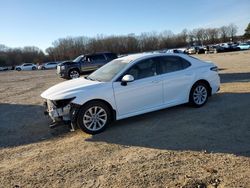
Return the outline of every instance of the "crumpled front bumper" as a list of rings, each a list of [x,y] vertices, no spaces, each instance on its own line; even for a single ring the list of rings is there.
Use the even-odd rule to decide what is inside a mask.
[[[44,113],[45,115],[49,115],[52,120],[52,125],[53,125],[57,122],[61,122],[70,121],[70,113],[71,105],[69,104],[64,107],[60,108],[57,108],[53,102],[49,100],[44,101],[44,105],[43,103],[45,109]]]
[[[51,128],[53,128],[59,125],[69,125],[71,131],[74,131],[75,129],[77,115],[79,110],[81,106],[76,104],[73,104],[71,103],[63,107],[59,108],[57,108],[55,104],[51,101],[49,100],[45,100],[43,105],[45,109],[44,114],[50,116],[50,117],[52,120],[52,121],[49,126]]]

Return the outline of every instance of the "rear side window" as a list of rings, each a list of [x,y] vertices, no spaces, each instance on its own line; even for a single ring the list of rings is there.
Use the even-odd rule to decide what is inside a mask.
[[[163,57],[159,57],[158,60],[161,72],[161,74],[173,72],[181,70],[188,68],[191,64],[186,60],[180,57],[174,56],[167,56]]]
[[[91,56],[91,60],[94,61],[100,61],[105,60],[105,59],[104,55],[100,54],[95,55]]]
[[[117,57],[117,55],[112,53],[106,53],[105,55],[107,58],[113,60],[111,59],[116,59]]]
[[[31,66],[33,64],[24,64],[24,66]]]

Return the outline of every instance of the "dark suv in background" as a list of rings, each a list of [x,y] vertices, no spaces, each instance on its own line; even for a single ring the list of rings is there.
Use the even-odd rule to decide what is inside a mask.
[[[108,52],[103,52],[105,53],[98,53],[83,55],[81,55],[74,60],[72,61],[65,61],[61,63],[57,66],[57,74],[61,77],[67,79],[71,79],[80,77],[80,74],[84,72],[93,71],[97,69],[110,61],[117,58],[117,54],[112,53]]]

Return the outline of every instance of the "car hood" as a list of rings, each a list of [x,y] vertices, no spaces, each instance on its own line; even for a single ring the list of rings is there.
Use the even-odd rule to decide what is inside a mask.
[[[99,84],[102,84],[102,82],[88,80],[84,78],[83,78],[72,79],[74,80],[65,81],[63,82],[53,86],[48,89],[41,94],[41,97],[45,99],[53,100],[57,100],[66,99],[74,97],[84,90],[90,89],[92,87]]]
[[[76,63],[78,62],[74,62],[70,60],[66,60],[68,61],[64,61],[58,64],[60,66],[72,64]]]

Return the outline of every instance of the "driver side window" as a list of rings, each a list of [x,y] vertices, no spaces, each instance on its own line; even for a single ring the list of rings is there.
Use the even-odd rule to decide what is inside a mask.
[[[150,58],[151,59],[143,60],[136,64],[129,69],[126,74],[132,75],[133,76],[135,80],[137,80],[157,75],[156,66],[156,61],[155,63],[154,59]]]

